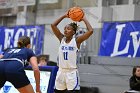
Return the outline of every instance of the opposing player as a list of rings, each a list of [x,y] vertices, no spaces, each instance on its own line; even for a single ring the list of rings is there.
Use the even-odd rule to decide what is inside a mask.
[[[28,79],[28,78],[25,73],[24,68],[25,66],[26,68],[26,64],[27,66],[29,61],[32,66],[33,72],[34,70],[34,75],[36,83],[36,93],[41,93],[40,88],[40,73],[37,62],[37,57],[36,59],[35,55],[31,49],[29,49],[30,47],[30,38],[26,36],[22,36],[18,41],[18,46],[17,48],[7,49],[4,53],[4,54],[0,60],[0,87],[1,89],[4,85],[6,81],[8,81],[12,83],[17,90],[21,93],[34,93],[33,87],[31,85],[29,80]]]
[[[64,18],[68,18],[67,13],[58,18],[53,24],[52,22],[51,26],[53,31],[56,36],[59,40],[60,41],[59,54],[58,61],[59,59],[58,67],[59,65],[59,71],[58,69],[55,85],[56,89],[55,93],[79,93],[80,91],[80,83],[79,76],[77,68],[77,52],[80,48],[81,43],[87,39],[92,35],[93,31],[93,30],[90,24],[84,15],[83,19],[80,21],[83,21],[84,22],[86,26],[88,31],[86,32],[82,35],[76,38],[75,39],[74,35],[76,32],[78,27],[76,23],[71,23],[65,26],[64,29],[64,33],[63,35],[59,29],[58,30],[58,25]]]

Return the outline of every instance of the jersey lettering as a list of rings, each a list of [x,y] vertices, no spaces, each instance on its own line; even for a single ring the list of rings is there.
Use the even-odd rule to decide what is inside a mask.
[[[7,53],[17,53],[22,49],[12,49]]]

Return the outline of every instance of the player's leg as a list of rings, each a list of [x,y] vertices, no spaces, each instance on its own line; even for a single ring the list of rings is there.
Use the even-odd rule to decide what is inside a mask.
[[[67,93],[80,93],[80,81],[79,74],[77,69],[76,69],[72,71],[67,73],[66,83],[67,85],[67,91],[68,89]]]
[[[21,93],[34,93],[34,92],[33,88],[31,84],[29,84],[21,88],[16,89]]]

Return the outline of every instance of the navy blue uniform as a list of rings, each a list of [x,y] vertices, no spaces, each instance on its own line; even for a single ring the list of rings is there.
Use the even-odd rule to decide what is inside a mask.
[[[13,49],[8,49],[6,50],[2,59],[0,59],[0,88],[3,87],[3,86],[7,80],[8,81],[11,82],[14,86],[16,88],[20,88],[25,86],[29,84],[30,84],[30,83],[25,73],[24,68],[26,66],[27,66],[29,61],[32,56],[36,56],[35,55],[31,49],[25,48],[11,48]]]

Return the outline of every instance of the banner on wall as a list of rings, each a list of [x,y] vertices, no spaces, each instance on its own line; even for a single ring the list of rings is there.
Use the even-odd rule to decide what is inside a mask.
[[[43,48],[44,38],[44,34],[45,26],[43,25],[40,25],[36,26],[16,26],[12,27],[8,28],[10,27],[1,26],[0,29],[0,52],[5,49],[8,48],[17,47],[17,42],[20,36],[29,36],[31,41],[31,47],[35,53],[37,55],[42,54]]]
[[[140,57],[140,22],[105,22],[102,29],[102,34],[101,39],[99,52],[99,56],[109,56],[113,57],[117,56],[134,57]]]

